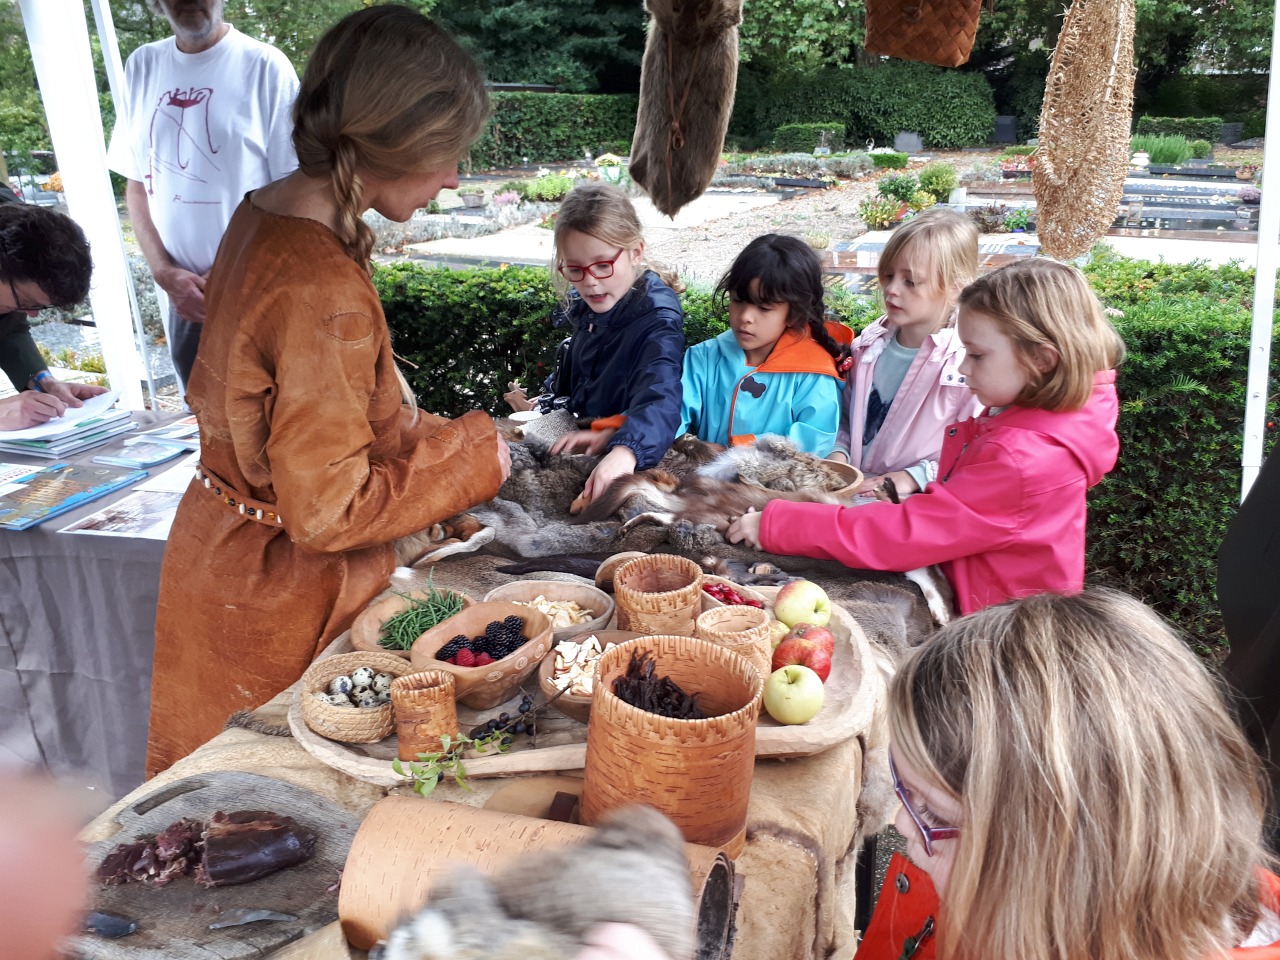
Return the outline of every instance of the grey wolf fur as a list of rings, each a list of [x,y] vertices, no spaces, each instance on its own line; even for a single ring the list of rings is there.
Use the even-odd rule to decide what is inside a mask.
[[[426,906],[389,935],[380,960],[571,960],[585,944],[585,935],[592,926],[607,922],[632,923],[644,929],[673,960],[691,960],[695,945],[696,911],[681,834],[670,821],[651,807],[633,806],[614,811],[587,842],[574,846],[525,855],[501,874],[489,879],[470,867],[457,869],[433,891]]]
[[[681,208],[704,192],[715,174],[732,110],[738,66],[738,27],[742,19],[742,0],[646,0],[651,17],[642,66],[640,102],[628,171],[662,213],[673,218]]]

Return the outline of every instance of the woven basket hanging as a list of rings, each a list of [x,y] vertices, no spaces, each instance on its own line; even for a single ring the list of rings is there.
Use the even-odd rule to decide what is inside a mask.
[[[974,43],[982,0],[867,0],[865,50],[871,53],[947,67],[955,67],[967,63]]]
[[[1074,0],[1067,14],[1055,49],[1046,83],[1033,176],[1038,240],[1044,253],[1059,259],[1068,259],[1085,254],[1115,221],[1129,161],[1130,130],[1135,76],[1134,51],[1135,6],[1133,0]]]

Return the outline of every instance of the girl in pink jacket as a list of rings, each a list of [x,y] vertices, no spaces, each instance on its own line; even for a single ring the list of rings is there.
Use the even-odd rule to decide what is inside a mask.
[[[978,233],[970,219],[952,211],[930,209],[894,230],[881,256],[878,273],[885,314],[863,331],[852,347],[853,363],[835,447],[829,458],[854,465],[865,473],[860,492],[873,493],[889,478],[899,495],[919,491],[936,477],[943,427],[978,414],[980,407],[958,369],[965,355],[953,324],[957,295],[977,275]]]
[[[1079,270],[1049,260],[1036,259],[1010,265],[973,282],[959,297],[958,332],[967,354],[959,370],[985,409],[980,416],[946,427],[937,479],[921,494],[898,503],[878,502],[852,507],[771,501],[762,514],[749,513],[731,524],[727,537],[779,554],[838,560],[854,568],[905,571],[939,563],[950,581],[963,615],[1006,600],[1043,592],[1076,593],[1083,585],[1087,491],[1114,466],[1119,444],[1115,429],[1118,408],[1113,367],[1123,358],[1123,344]]]

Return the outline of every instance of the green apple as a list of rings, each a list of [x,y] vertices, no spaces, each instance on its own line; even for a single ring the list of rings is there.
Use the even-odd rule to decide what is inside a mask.
[[[801,622],[823,627],[829,622],[831,615],[831,603],[825,591],[815,583],[805,580],[797,580],[786,583],[779,589],[774,602],[774,616],[789,627],[794,627]]]
[[[805,723],[818,715],[822,708],[825,694],[823,682],[815,671],[805,666],[794,664],[775,670],[764,683],[763,700],[765,709],[772,718],[782,724],[792,725]]]

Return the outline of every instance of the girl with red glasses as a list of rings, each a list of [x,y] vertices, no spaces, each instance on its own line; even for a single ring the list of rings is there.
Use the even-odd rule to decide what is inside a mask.
[[[1229,710],[1218,681],[1169,626],[1141,602],[1114,591],[1091,589],[1072,597],[1045,594],[989,608],[949,624],[908,656],[890,685],[891,771],[903,806],[895,819],[911,860],[926,876],[904,884],[891,872],[857,960],[936,956],[942,960],[1277,960],[1280,956],[1280,884],[1263,841],[1265,802],[1260,762]]]
[[[680,419],[682,355],[684,350],[683,313],[678,294],[683,288],[674,274],[644,261],[644,242],[640,221],[633,204],[619,188],[603,183],[588,182],[578,185],[561,204],[554,233],[553,281],[566,297],[565,310],[573,332],[539,398],[530,402],[516,383],[507,398],[516,409],[565,409],[592,422],[592,428],[568,434],[554,444],[551,453],[602,455],[574,508],[580,509],[619,477],[656,466],[675,438]]]

